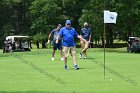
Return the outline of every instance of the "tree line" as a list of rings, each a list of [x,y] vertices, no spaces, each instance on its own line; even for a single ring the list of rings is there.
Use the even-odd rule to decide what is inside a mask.
[[[127,40],[129,36],[140,36],[140,20],[139,22],[140,16],[139,17],[140,11],[140,0],[0,0],[1,1],[0,6],[0,46],[2,47],[5,37],[9,35],[28,35],[34,40],[32,41],[47,39],[47,37],[51,30],[55,28],[58,23],[61,23],[64,27],[65,23],[65,19],[70,19],[72,22],[72,26],[77,30],[78,34],[85,21],[89,23],[91,28],[92,28],[92,40],[96,40],[100,38],[102,42],[103,45],[104,41],[104,35],[103,10],[108,10],[113,11],[118,13],[117,22],[116,24],[105,24],[106,36],[106,41],[107,45],[112,45],[114,39],[124,40],[126,41]]]

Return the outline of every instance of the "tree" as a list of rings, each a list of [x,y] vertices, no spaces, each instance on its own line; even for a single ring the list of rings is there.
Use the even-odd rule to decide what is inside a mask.
[[[112,45],[113,43],[114,34],[117,32],[119,33],[119,39],[126,40],[130,36],[140,36],[140,31],[138,27],[140,26],[140,21],[138,21],[140,17],[139,15],[140,13],[140,8],[137,6],[140,6],[140,1],[138,0],[119,0],[90,0],[90,2],[86,5],[85,6],[83,10],[82,9],[83,14],[81,16],[79,20],[80,25],[82,25],[84,21],[86,21],[90,23],[93,30],[94,35],[96,35],[97,31],[99,33],[102,39],[103,44],[104,43],[103,36],[103,10],[107,10],[114,11],[118,13],[117,24],[106,24],[106,42],[108,45]]]
[[[139,22],[140,16],[139,17],[140,11],[140,7],[137,6],[140,6],[140,1],[138,0],[126,0],[128,1],[122,0],[118,0],[117,5],[118,8],[115,10],[117,11],[119,15],[118,16],[118,23],[120,23],[116,25],[119,27],[119,28],[121,32],[119,33],[123,33],[122,38],[126,39],[130,36],[140,36],[139,31],[140,33],[140,27],[139,29],[140,24],[140,20]]]
[[[54,2],[57,0],[34,0],[31,5],[29,9],[29,12],[31,20],[31,33],[29,34],[33,35],[37,33],[41,33],[40,32],[44,33],[48,33],[56,26],[57,25],[55,24],[59,22],[58,18],[61,12],[59,11],[61,11],[61,7],[60,7]]]
[[[92,29],[92,33],[93,33],[92,37],[94,37],[99,38],[101,35],[102,39],[102,43],[103,41],[103,16],[104,2],[103,4],[104,0],[89,0],[91,1],[87,3],[87,6],[86,4],[82,11],[83,14],[81,16],[79,20],[79,23],[81,27],[85,21],[89,23]]]
[[[83,24],[86,20],[90,25],[92,29],[94,40],[95,40],[100,37],[102,40],[102,44],[104,44],[103,36],[104,32],[103,14],[103,10],[108,10],[113,11],[118,13],[117,22],[116,24],[106,24],[106,41],[107,45],[112,45],[113,43],[114,38],[118,38],[122,40],[126,40],[130,36],[140,36],[140,20],[139,22],[140,16],[139,17],[140,11],[140,1],[138,0],[81,0],[31,0],[0,0],[1,1],[0,6],[0,32],[1,30],[0,38],[1,44],[3,41],[5,36],[15,34],[35,36],[38,36],[39,32],[47,36],[50,32],[51,30],[55,28],[58,23],[65,25],[65,20],[69,18],[72,22],[72,26],[78,31],[80,31],[80,29],[83,25]],[[47,37],[42,36],[45,38]]]

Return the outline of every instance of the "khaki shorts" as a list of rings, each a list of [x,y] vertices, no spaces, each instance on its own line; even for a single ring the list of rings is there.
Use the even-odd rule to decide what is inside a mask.
[[[70,50],[73,56],[76,55],[76,47],[63,47],[63,53],[64,57],[68,57],[69,55]]]
[[[82,41],[81,39],[80,44],[81,42],[81,47],[84,49],[88,49],[88,48],[90,44],[88,41]]]

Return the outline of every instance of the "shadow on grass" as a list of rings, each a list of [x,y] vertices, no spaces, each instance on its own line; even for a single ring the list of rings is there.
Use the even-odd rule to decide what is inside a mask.
[[[106,50],[106,52],[110,52],[121,53],[129,53],[125,51],[111,50]]]
[[[28,56],[33,55],[38,55],[36,56],[40,55],[44,55],[43,56],[47,54],[51,54],[52,52],[45,50],[41,49],[43,50],[38,51],[24,52],[13,52],[13,53],[21,56],[30,55]],[[12,56],[8,54],[10,53],[0,53],[0,57],[7,57]]]
[[[94,60],[97,58],[88,57],[90,58],[85,59],[85,60],[89,59]]]
[[[123,50],[111,49],[107,49],[106,52],[110,52],[121,53],[125,53],[136,54],[140,54],[140,53],[134,53],[136,52],[130,53],[132,52],[127,52],[127,50]]]
[[[8,57],[11,56],[7,53],[0,53],[0,57]]]
[[[110,52],[123,53],[128,53],[127,51],[127,47],[126,49],[124,48],[119,48],[121,49],[115,48],[105,48],[105,52]],[[99,50],[97,50],[95,51],[104,52],[104,48],[103,48]]]

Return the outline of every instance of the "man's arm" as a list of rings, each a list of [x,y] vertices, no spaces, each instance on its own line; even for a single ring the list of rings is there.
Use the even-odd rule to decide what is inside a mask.
[[[50,42],[50,39],[53,34],[54,34],[55,30],[55,29],[51,31],[48,37],[48,41],[47,44],[51,43]]]
[[[50,33],[48,37],[48,40],[47,44],[51,43],[50,42],[50,38],[52,34]]]
[[[77,35],[79,34],[75,31],[74,35],[75,33],[75,37],[76,37],[83,41],[87,41],[81,36],[83,35]],[[75,29],[74,28],[74,30],[75,30]]]
[[[59,32],[59,34],[57,34],[56,40],[56,44],[60,43],[59,42],[59,39],[63,37],[63,28],[61,28]]]
[[[79,38],[81,40],[86,42],[86,40],[80,35],[78,35],[77,38]]]
[[[48,37],[48,39],[49,41],[52,34],[50,33]]]
[[[60,43],[59,42],[60,35],[58,34],[56,38],[56,44]]]
[[[91,33],[89,37],[89,43],[91,40]]]

